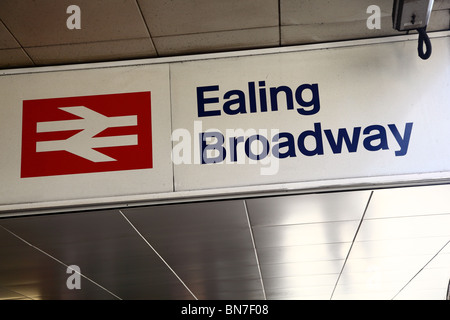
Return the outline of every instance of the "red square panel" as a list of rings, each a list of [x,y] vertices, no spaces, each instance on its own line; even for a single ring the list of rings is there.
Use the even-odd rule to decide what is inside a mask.
[[[32,100],[23,101],[21,178],[86,173],[127,170],[144,169],[152,168],[151,96],[150,92],[127,93]]]

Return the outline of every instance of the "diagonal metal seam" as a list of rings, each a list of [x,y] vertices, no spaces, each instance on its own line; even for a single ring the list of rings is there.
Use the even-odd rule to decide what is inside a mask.
[[[428,264],[436,258],[439,254],[450,242],[450,239],[442,248],[438,250],[436,254],[418,271],[402,288],[395,294],[391,300],[394,300],[409,284],[425,269]]]
[[[336,289],[339,282],[342,274],[344,270],[349,257],[358,234],[361,226],[364,220],[365,216],[366,213],[370,204],[374,191],[372,190],[370,194],[363,213],[356,231],[352,240],[352,242],[348,251],[345,259],[337,279],[330,297],[330,300],[332,300]]]
[[[149,242],[139,231],[133,224],[124,214],[121,210],[118,210],[119,212],[122,216],[129,224],[142,239],[153,251],[161,260],[176,277],[182,284],[187,290],[195,299],[195,300],[199,300],[198,299],[195,295],[173,269]]]
[[[263,278],[260,263],[256,246],[253,231],[250,220],[248,208],[246,200],[245,199],[243,200],[247,221],[249,230],[255,255],[255,257],[259,274],[264,300],[267,300]]]
[[[0,289],[8,291],[24,297],[31,300],[35,300],[34,299],[24,294],[18,292],[14,290],[11,290],[11,289],[4,286],[0,286]],[[9,299],[4,299],[0,298],[0,300],[7,300]]]
[[[152,33],[151,35],[150,29],[147,23],[138,0],[135,0],[136,5],[143,21],[149,36],[149,39],[155,50],[157,56],[160,56],[158,52],[158,50],[153,40]]]
[[[0,227],[18,239],[31,247],[36,250],[50,258],[66,267],[68,270],[69,268],[73,271],[78,274],[82,277],[95,285],[99,287],[116,298],[120,300],[122,300],[121,298],[109,290],[85,275],[72,268],[71,267],[55,257],[24,239],[10,230],[5,227],[1,225],[0,226]]]

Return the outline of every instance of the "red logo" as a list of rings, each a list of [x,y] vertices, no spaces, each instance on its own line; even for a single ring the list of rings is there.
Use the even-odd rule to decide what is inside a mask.
[[[32,100],[23,101],[22,153],[21,160],[21,178],[112,171],[142,169],[152,168],[151,98],[150,92],[128,93]]]

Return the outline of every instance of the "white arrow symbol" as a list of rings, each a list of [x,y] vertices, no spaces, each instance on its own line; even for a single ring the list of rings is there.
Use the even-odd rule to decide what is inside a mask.
[[[82,119],[41,122],[37,123],[37,132],[50,132],[74,130],[83,130],[65,140],[43,141],[36,142],[36,152],[61,151],[66,151],[91,161],[98,162],[116,161],[117,160],[93,149],[95,148],[112,147],[121,146],[138,145],[137,135],[108,136],[108,137],[93,137],[106,129],[112,127],[116,127],[137,126],[137,115],[127,116],[107,117],[88,108],[83,106],[76,106],[72,107],[64,107],[58,108],[62,110],[80,117]]]

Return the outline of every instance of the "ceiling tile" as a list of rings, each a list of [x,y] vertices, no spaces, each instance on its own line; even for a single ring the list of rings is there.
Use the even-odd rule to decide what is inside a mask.
[[[348,261],[349,267],[345,269],[341,276],[333,297],[336,299],[345,299],[349,298],[356,299],[403,299],[409,291],[416,292],[425,289],[429,289],[433,290],[438,289],[436,285],[440,286],[441,291],[445,289],[447,284],[448,278],[448,269],[444,269],[447,274],[436,272],[428,273],[420,269],[426,264],[417,261],[412,264],[406,264],[414,260],[405,260],[404,262],[392,266],[393,269],[385,269],[379,266],[377,262],[371,261],[366,261],[366,269],[354,270],[351,268],[355,267],[355,261]],[[424,283],[418,283],[419,279],[424,279]],[[445,294],[438,299],[443,299]],[[425,258],[422,262],[428,262]]]
[[[354,258],[350,255],[345,267],[345,273],[372,273],[379,272],[381,275],[391,271],[402,270],[406,273],[407,272],[413,275],[424,266],[434,256],[430,254],[428,255],[414,255],[408,256],[404,255],[387,257],[380,257],[360,259]]]
[[[450,213],[450,200],[447,198],[450,193],[450,185],[440,185],[434,186],[415,187],[379,190],[375,191],[365,217],[367,219],[394,217],[440,214]]]
[[[1,286],[0,295],[0,299],[31,299],[35,300],[48,299],[115,299],[110,294],[97,286],[87,281],[82,281],[82,290],[69,290],[66,285],[68,276],[66,267],[29,245],[19,239],[0,226],[0,262],[0,282]],[[1,220],[2,225],[6,220]]]
[[[434,1],[433,10],[439,10],[450,9],[450,2],[447,0],[436,0]]]
[[[410,285],[417,275],[426,270],[425,266],[431,266],[430,261],[438,261],[435,256],[448,242],[450,238],[450,214],[433,214],[431,215],[415,215],[406,217],[365,219],[361,226],[340,278],[333,299],[391,299],[399,297],[401,292]],[[393,193],[403,191],[413,197],[419,195],[423,198],[428,189],[405,188],[405,189],[392,189]],[[446,271],[448,277],[448,262],[443,258],[442,269]],[[430,279],[430,284],[435,284],[443,281]],[[377,190],[372,199],[376,200]],[[434,188],[430,187],[429,191],[433,193]],[[414,194],[415,190],[420,193]],[[427,209],[423,206],[422,211]],[[406,203],[407,199],[401,202]]]
[[[442,300],[446,298],[446,296],[450,279],[450,246],[447,242],[446,248],[430,260],[423,270],[420,271],[396,297],[396,299],[432,300]]]
[[[273,247],[266,247],[258,248],[258,256],[261,264],[293,263],[311,261],[334,260],[345,259],[351,244],[351,242],[344,243],[320,244],[295,246]]]
[[[366,20],[362,21],[356,21],[340,22],[317,24],[292,25],[282,26],[281,29],[281,45],[287,45],[314,43],[327,42],[344,40],[348,40],[400,35],[404,34],[404,32],[399,32],[392,28],[391,17],[383,17],[381,20],[381,29],[368,29],[366,26]]]
[[[156,37],[172,35],[178,35],[224,31],[278,26],[278,0],[262,0],[258,1],[244,0],[230,0],[226,1],[216,0],[206,0],[184,1],[180,0],[172,1],[147,1],[137,0],[142,11],[152,36]]]
[[[311,275],[318,275],[333,274],[338,275],[343,267],[344,260],[327,260],[325,261],[314,261],[291,263],[266,264],[262,264],[261,267],[262,274],[264,279],[271,278],[289,277],[293,277]]]
[[[312,286],[308,287],[301,287],[281,289],[274,291],[269,290],[267,293],[268,300],[274,300],[278,299],[283,300],[325,300],[329,299],[334,286]]]
[[[429,24],[427,27],[427,31],[438,31],[449,30],[450,28],[450,12],[449,8],[448,8],[436,11],[432,11],[429,22]]]
[[[19,293],[13,291],[9,289],[0,287],[0,300],[32,300],[32,298]]]
[[[235,278],[221,279],[200,280],[195,282],[189,282],[189,286],[199,300],[260,300],[264,299],[261,289],[261,282],[259,278],[251,277],[242,278],[234,277]]]
[[[144,237],[178,274],[199,299],[210,299],[216,297],[212,288],[222,281],[227,288],[220,296],[221,299],[243,299],[256,298],[262,299],[262,292],[254,250],[243,200],[230,201],[197,203],[125,209],[124,213]]]
[[[435,254],[449,239],[448,236],[438,237],[434,237],[420,238],[387,239],[374,241],[355,241],[352,247],[351,254],[351,258],[366,258],[385,257],[400,256],[423,255]]]
[[[72,15],[66,13],[67,8],[75,3],[70,0],[51,1],[11,0],[2,0],[0,4],[0,18],[20,43],[24,47],[76,43],[143,38],[149,36],[147,29],[136,3],[134,0],[98,0],[94,1],[84,0],[75,1],[81,12],[81,29],[67,29],[66,20]]]
[[[1,220],[1,225],[7,228],[30,243],[44,251],[67,265],[76,265],[80,267],[81,273],[94,281],[106,289],[123,299],[193,299],[188,291],[156,254],[151,250],[117,211],[98,211],[94,212],[24,217],[19,219],[11,218]],[[52,287],[53,291],[45,297],[57,299],[69,296],[73,290],[68,290],[64,283],[67,279],[66,269],[59,265],[65,274],[58,277],[63,278],[63,286],[61,290],[61,281],[49,281],[50,286],[59,286],[59,291]],[[55,271],[49,270],[40,265],[45,275],[30,272],[31,281],[42,281],[48,271],[48,276],[55,277]],[[14,253],[7,258],[12,261],[16,260]],[[82,279],[81,285],[91,283]],[[109,299],[116,299],[114,295],[109,295]],[[34,286],[41,290],[42,284]]]
[[[21,67],[27,67],[34,66],[34,64],[27,55],[22,48],[17,48],[15,49],[6,49],[0,50],[0,69],[4,68]]]
[[[360,220],[363,214],[370,195],[370,191],[363,191],[361,192],[353,192],[289,196],[252,199],[247,200],[247,205],[252,226],[257,227],[263,226],[326,222],[350,220]]]
[[[279,42],[279,32],[277,27],[267,27],[265,28],[259,28],[205,33],[201,33],[173,36],[153,37],[154,43],[159,55],[164,56],[182,54],[187,54],[217,52],[231,50],[248,49],[269,47],[278,46]]]
[[[367,13],[367,8],[372,5],[376,5],[380,7],[381,12],[381,16],[391,16],[392,8],[392,0],[354,0],[346,1],[345,6],[340,2],[325,0],[305,0],[301,1],[293,0],[280,0],[281,18],[281,26],[292,25],[327,24],[341,22],[364,21],[364,27],[366,19],[371,15]]]
[[[446,214],[444,215],[434,215],[383,219],[365,219],[360,228],[356,241],[378,240],[415,238],[436,237],[442,237],[446,236],[450,237],[450,214]]]
[[[331,3],[325,0],[315,1],[295,1],[287,0],[281,2],[282,21],[281,26],[281,45],[287,45],[313,43],[324,42],[392,36],[405,34],[394,29],[392,25],[392,1],[383,0],[377,1],[363,0],[365,1],[354,0],[350,3],[346,4],[345,9],[337,2]],[[449,29],[449,17],[450,13],[446,10],[434,10],[431,15],[428,31],[440,31]],[[366,12],[369,5],[379,5],[381,12],[380,29],[369,29],[367,26],[367,19],[371,16]],[[440,4],[433,6],[436,8],[440,8]]]
[[[30,56],[37,65],[50,65],[95,62],[142,58],[151,58],[157,55],[151,42],[148,38],[120,40],[99,42],[79,43],[61,45],[30,47],[25,49]]]
[[[311,274],[309,275],[300,275],[293,277],[282,277],[264,278],[264,283],[266,290],[270,290],[275,291],[281,289],[298,288],[303,287],[334,286],[338,277],[338,274]]]
[[[5,26],[0,19],[0,50],[5,49],[20,48],[20,46]]]
[[[254,228],[253,232],[255,237],[255,240],[257,248],[304,245],[346,242],[351,242],[359,224],[359,221],[346,221],[344,222],[335,222],[317,223],[296,225],[261,227]]]
[[[395,298],[395,300],[446,300],[446,288],[442,289],[426,289],[408,290],[404,290],[398,294]]]

